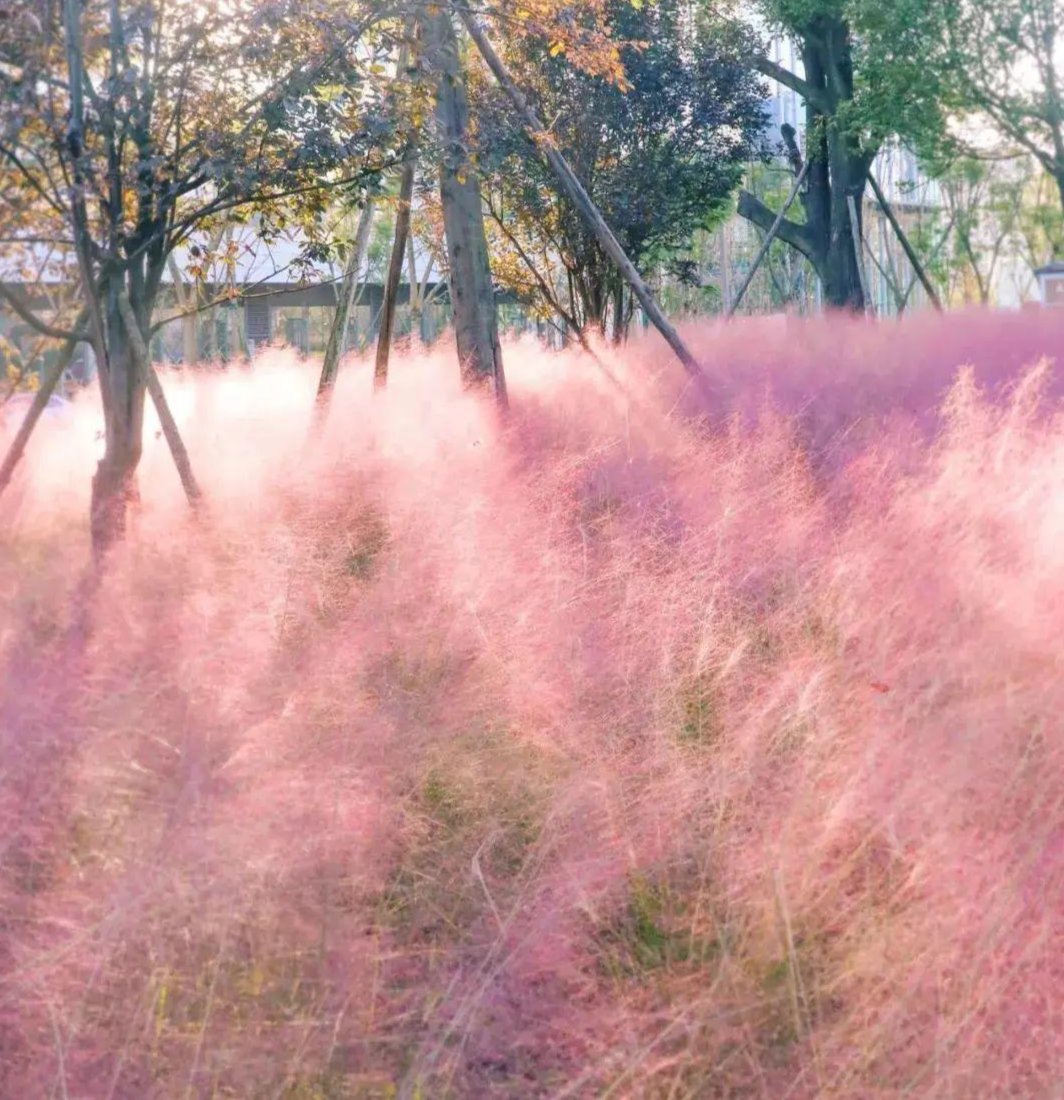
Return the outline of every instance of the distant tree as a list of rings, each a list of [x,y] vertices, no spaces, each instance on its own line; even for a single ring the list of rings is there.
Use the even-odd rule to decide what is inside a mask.
[[[934,7],[940,20],[940,43],[933,62],[941,68],[952,105],[970,131],[972,123],[988,124],[1011,148],[1030,154],[1056,183],[1060,206],[1064,210],[1064,12],[1060,0],[940,0]],[[969,152],[977,151],[978,142],[954,129],[953,141]]]
[[[572,64],[567,52],[543,39],[527,37],[512,43],[507,57],[512,73],[549,129],[549,138],[565,155],[635,265],[646,270],[686,247],[695,231],[721,217],[749,159],[755,154],[763,122],[763,87],[743,62],[747,39],[733,29],[712,29],[704,19],[690,19],[691,4],[676,0],[637,5],[628,0],[610,0],[604,11],[622,72],[589,71]],[[478,169],[484,174],[494,245],[500,255],[497,267],[512,287],[561,316],[574,330],[596,325],[604,333],[611,317],[616,332],[624,331],[632,307],[620,275],[578,210],[561,193],[511,106],[495,85],[482,81],[475,86],[475,156]]]
[[[1064,256],[1064,210],[1052,200],[1057,184],[1050,175],[1042,170],[1039,163],[1036,170],[1029,173],[1026,178],[1019,215],[1019,227],[1025,258],[1033,271],[1056,257]]]
[[[956,161],[939,179],[939,185],[952,227],[949,255],[951,259],[951,295],[965,303],[973,302],[985,305],[991,303],[997,274],[1003,259],[1019,244],[1020,216],[1027,175],[1017,171],[1015,164],[1004,165],[969,158]]]

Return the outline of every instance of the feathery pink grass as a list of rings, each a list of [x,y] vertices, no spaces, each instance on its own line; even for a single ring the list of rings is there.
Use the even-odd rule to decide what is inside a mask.
[[[613,382],[586,356],[507,348],[513,415],[500,424],[484,401],[462,394],[446,348],[397,360],[387,394],[373,398],[366,363],[346,368],[324,438],[308,447],[314,369],[275,355],[246,368],[165,380],[210,505],[190,520],[163,442],[150,427],[135,528],[97,586],[85,581],[87,497],[99,415],[87,394],[70,424],[43,429],[0,511],[0,1095],[92,1097],[828,1097],[1049,1097],[1064,1076],[1064,668],[1064,420],[1052,358],[1064,347],[1064,319],[1045,313],[1007,317],[979,313],[874,325],[861,320],[757,321],[688,331],[723,398],[709,411],[654,340],[600,351]]]

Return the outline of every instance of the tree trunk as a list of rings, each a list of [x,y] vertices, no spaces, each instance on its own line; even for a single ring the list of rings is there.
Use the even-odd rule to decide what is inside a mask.
[[[618,276],[613,290],[614,304],[614,323],[613,342],[615,346],[620,346],[625,342],[627,335],[627,325],[625,315],[625,296],[623,280]]]
[[[803,200],[814,244],[812,262],[821,281],[826,302],[834,307],[863,313],[866,305],[858,259],[859,241],[855,240],[854,229],[862,233],[863,199],[871,159],[839,120],[839,109],[853,100],[852,48],[848,25],[841,19],[823,17],[816,20],[803,41],[802,50],[806,78],[818,91],[817,98],[806,103],[807,133],[816,144],[815,162]],[[851,197],[857,210],[856,228],[851,220],[849,206]]]
[[[107,371],[100,374],[105,423],[105,451],[93,479],[90,516],[90,526],[93,550],[98,559],[125,535],[129,503],[136,497],[135,475],[141,456],[146,385],[144,375],[138,368],[132,345],[126,334],[118,303],[118,288],[112,285],[108,290],[104,318],[107,353]]]
[[[914,271],[916,277],[921,283],[934,309],[940,313],[943,309],[941,300],[924,267],[916,253],[909,239],[874,175],[869,171],[868,179],[880,208],[891,226]],[[899,310],[904,307],[904,301],[899,301]]]
[[[197,507],[203,497],[194,475],[188,453],[151,360],[150,350],[145,338],[146,326],[142,327],[124,291],[119,297],[119,309],[137,368],[141,375],[155,407],[165,437],[189,503],[193,508]]]
[[[459,362],[463,381],[470,386],[492,384],[499,405],[506,405],[506,388],[479,182],[468,156],[469,107],[456,36],[448,9],[441,7],[427,17],[427,59],[438,76],[437,119],[443,153],[440,172],[440,189],[449,266],[451,301]]]
[[[389,360],[394,328],[395,313],[410,229],[411,211],[417,164],[416,153],[411,148],[405,156],[399,191],[393,246],[384,289],[381,326],[377,344],[374,379],[374,387],[378,389],[386,387]],[[409,290],[412,302],[415,291],[412,278]]]
[[[409,308],[410,314],[410,329],[412,336],[419,342],[424,343],[423,322],[424,324],[425,292],[418,278],[414,238],[412,233],[407,234],[407,250],[408,280],[410,288]]]
[[[831,307],[861,312],[866,308],[858,259],[858,244],[848,208],[851,198],[856,206],[858,234],[861,230],[864,192],[875,149],[865,148],[839,117],[853,100],[853,70],[852,47],[848,25],[843,19],[823,16],[814,18],[800,38],[805,75],[800,83],[806,103],[806,148],[803,158],[811,162],[801,200],[805,214],[804,224],[784,218],[776,228],[779,238],[807,257],[819,276],[825,302]],[[740,195],[739,213],[768,233],[777,222],[774,213],[747,191]],[[781,127],[789,158],[797,176],[804,164],[792,127]]]
[[[862,313],[867,306],[859,260],[860,240],[854,235],[862,233],[865,166],[863,158],[856,165],[851,159],[840,157],[834,158],[835,164],[829,198],[830,215],[826,230],[821,229],[814,264],[823,286],[826,301],[833,307]],[[852,199],[856,216],[851,220],[849,204]],[[853,184],[853,176],[860,172],[860,183]]]

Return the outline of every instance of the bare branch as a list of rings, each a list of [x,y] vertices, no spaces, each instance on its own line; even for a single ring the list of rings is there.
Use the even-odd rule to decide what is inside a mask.
[[[89,339],[89,333],[82,328],[68,329],[51,324],[38,318],[22,291],[0,282],[0,298],[4,299],[21,319],[43,335],[52,339],[77,342]]]

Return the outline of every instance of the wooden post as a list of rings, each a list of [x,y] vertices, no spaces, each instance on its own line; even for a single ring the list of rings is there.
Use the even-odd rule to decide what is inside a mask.
[[[120,290],[118,297],[119,310],[138,365],[144,375],[147,389],[155,407],[190,506],[196,507],[202,501],[202,494],[194,475],[189,457],[167,401],[157,374],[151,362],[149,353],[127,294]]]
[[[727,318],[733,317],[767,254],[790,208],[793,204],[809,171],[812,160],[807,159],[796,178],[788,197],[765,238],[757,255],[727,312]]]
[[[694,376],[702,376],[701,367],[664,314],[641,276],[562,154],[555,146],[523,94],[518,88],[469,8],[461,7],[456,9],[474,42],[497,81],[524,119],[528,134],[555,173],[569,197],[595,234],[601,246],[627,281],[643,309],[672,349],[688,373]]]
[[[865,313],[874,313],[874,306],[871,300],[864,261],[863,250],[863,239],[855,199],[851,193],[846,196],[857,267],[865,309]]]
[[[943,306],[940,298],[880,186],[871,169],[868,173],[868,179],[877,200],[884,214],[888,220],[928,297],[936,311],[943,312]]]
[[[346,350],[348,325],[359,284],[358,278],[368,250],[375,203],[369,198],[361,214],[351,252],[348,258],[335,313],[327,342],[317,394],[318,404],[327,404],[338,374],[340,361]]]
[[[73,358],[78,341],[69,340],[63,346],[55,363],[45,372],[32,402],[0,466],[0,495],[12,480],[14,472],[24,453],[29,440],[49,401]],[[83,311],[75,326],[80,329],[88,318],[88,311]]]
[[[405,155],[399,190],[394,239],[384,291],[380,332],[377,340],[374,380],[375,389],[384,388],[387,383],[389,359],[394,327],[394,320],[407,244],[410,233],[412,199],[416,175],[417,159],[416,151],[411,147]],[[411,300],[415,290],[411,283],[410,290]]]

